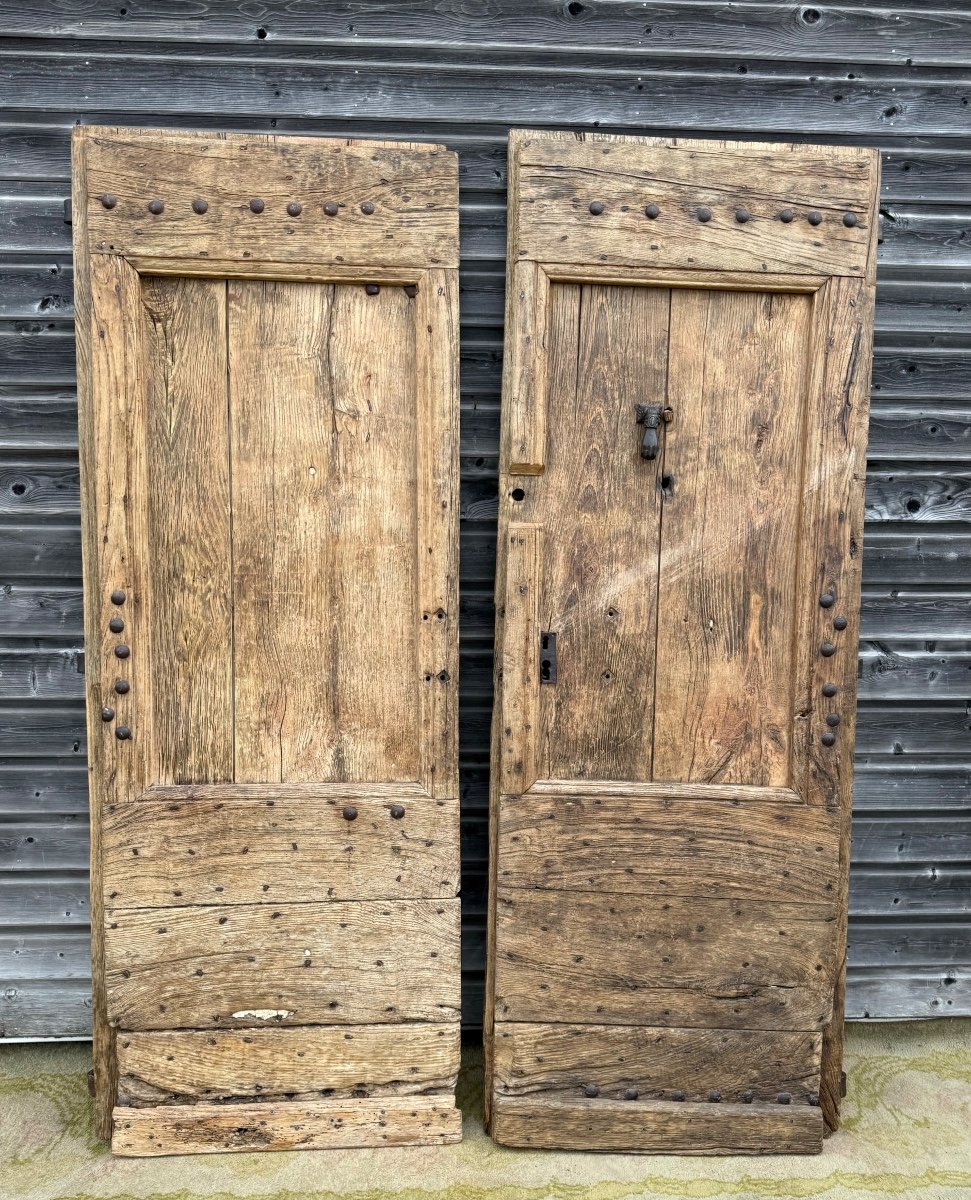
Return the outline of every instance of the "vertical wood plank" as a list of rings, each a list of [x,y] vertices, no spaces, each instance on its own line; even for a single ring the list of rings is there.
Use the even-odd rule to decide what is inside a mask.
[[[541,689],[540,775],[553,778],[650,780],[660,501],[657,486],[658,464],[640,456],[642,429],[636,422],[636,404],[665,401],[669,294],[665,289],[600,286],[553,285],[550,304],[549,439],[545,477],[535,489],[534,509],[545,527],[557,533],[545,539],[541,610],[543,627],[557,631],[558,668],[557,685]]]
[[[97,713],[104,685],[98,663],[85,677],[90,823],[90,900],[92,979],[92,1044],[95,1088],[95,1131],[102,1140],[110,1139],[118,1086],[115,1035],[108,1022],[104,946],[104,905],[102,855],[102,807],[109,799],[106,771],[107,753],[106,736]],[[87,646],[98,647],[102,636],[102,592],[97,513],[98,409],[94,390],[95,378],[92,333],[94,324],[90,250],[86,220],[75,219],[73,226],[75,327],[77,364],[79,442],[85,637]],[[84,135],[78,126],[72,136],[72,209],[76,215],[86,211],[88,185]]]
[[[236,781],[414,781],[418,776],[419,691],[417,641],[415,336],[412,303],[401,288],[387,287],[370,296],[363,286],[238,281],[229,290],[236,690]]]
[[[509,409],[506,424],[508,451],[507,470],[510,475],[540,475],[545,469],[547,436],[546,387],[547,358],[545,344],[550,284],[548,278],[538,263],[523,261],[511,266],[510,289],[515,299],[509,310],[510,320],[504,356],[503,402]]]
[[[543,529],[537,525],[510,522],[505,530],[506,580],[501,648],[502,672],[501,789],[506,794],[526,791],[537,777],[537,735],[539,724],[540,599],[542,582]]]
[[[789,783],[793,674],[793,639],[810,300],[802,295],[680,290],[672,292],[669,400],[674,416],[664,436],[662,479],[665,497],[662,519],[654,740],[654,776],[658,779],[782,786]]]
[[[140,282],[148,360],[147,498],[152,606],[153,667],[160,684],[153,692],[158,783],[219,782],[233,779],[232,595],[230,557],[231,523],[229,485],[230,461],[227,397],[226,283],[220,280],[149,277]]]
[[[455,271],[443,269],[426,271],[419,284],[415,298],[417,449],[417,524],[419,673],[421,682],[420,757],[418,777],[430,796],[458,799],[458,526],[459,508],[458,283]]]

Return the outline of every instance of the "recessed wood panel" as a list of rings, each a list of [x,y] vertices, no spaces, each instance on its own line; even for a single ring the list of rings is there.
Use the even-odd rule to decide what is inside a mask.
[[[236,742],[235,778],[239,781],[306,781],[415,780],[419,769],[417,625],[415,303],[399,286],[370,295],[362,285],[233,281],[229,286],[229,349],[233,463],[233,569]]]
[[[667,397],[673,415],[664,435],[662,469],[666,486],[658,580],[654,779],[776,786],[790,785],[796,606],[796,571],[800,538],[810,298],[798,295],[676,289],[671,298],[671,342]]]

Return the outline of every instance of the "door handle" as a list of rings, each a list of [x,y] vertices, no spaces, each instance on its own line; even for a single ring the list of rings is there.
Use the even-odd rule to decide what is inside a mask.
[[[641,440],[640,457],[646,460],[653,460],[657,458],[660,448],[659,430],[662,422],[667,425],[673,419],[673,410],[670,406],[655,404],[636,404],[635,409],[636,421],[638,425],[644,426],[644,432]]]

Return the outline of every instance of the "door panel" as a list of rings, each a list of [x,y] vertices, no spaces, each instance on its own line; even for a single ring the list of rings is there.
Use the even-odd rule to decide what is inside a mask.
[[[870,152],[519,132],[510,139],[510,295],[504,387],[497,600],[499,649],[493,766],[489,973],[486,1016],[487,1106],[492,1136],[513,1145],[694,1152],[813,1152],[838,1120],[856,629],[877,165]],[[775,161],[779,177],[756,196],[748,179],[771,179]]]
[[[674,414],[665,430],[660,482],[664,490],[659,586],[654,739],[654,779],[791,787],[796,562],[799,551],[804,436],[811,300],[805,295],[678,289],[671,292],[671,345],[667,402]]]
[[[454,1141],[461,1135],[455,1100],[460,1000],[456,728],[457,588],[457,177],[455,158],[434,147],[79,128],[74,145],[92,831],[95,1079],[100,1132],[123,1154]],[[274,1095],[231,1055],[254,1043],[262,1048]],[[407,1040],[417,1022],[435,1047],[427,1073],[415,1072]],[[227,1126],[205,1101],[216,1097],[247,1099]]]

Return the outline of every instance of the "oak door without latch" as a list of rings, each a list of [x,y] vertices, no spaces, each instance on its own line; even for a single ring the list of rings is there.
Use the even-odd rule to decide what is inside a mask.
[[[490,1129],[510,1144],[647,1150],[812,1151],[837,1118],[858,588],[872,287],[875,155],[860,151],[519,133],[511,145],[510,305],[504,399],[497,598],[499,662],[493,760],[493,855],[488,1032]]]
[[[458,803],[456,757],[457,388],[456,160],[439,146],[79,128],[74,139],[89,719],[92,789],[96,1084],[100,1128],[121,1154],[453,1141],[461,1134],[454,1094],[459,1048]]]

